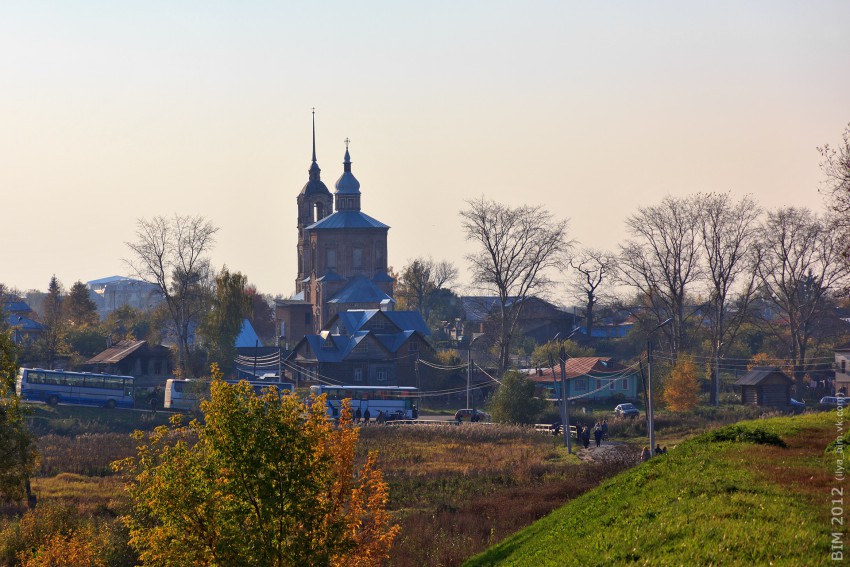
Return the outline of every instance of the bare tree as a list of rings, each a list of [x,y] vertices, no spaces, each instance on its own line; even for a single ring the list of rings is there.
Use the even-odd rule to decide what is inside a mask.
[[[767,314],[761,317],[761,322],[787,349],[789,361],[794,370],[797,395],[802,396],[804,389],[803,376],[808,364],[808,348],[821,323],[828,315],[832,291],[847,281],[847,271],[840,259],[841,249],[835,232],[826,228],[825,220],[808,209],[789,207],[769,212],[760,230],[757,248],[758,256],[757,275],[763,291],[764,299],[778,311],[778,317]]]
[[[672,319],[671,324],[664,327],[664,332],[670,342],[674,360],[684,342],[686,317],[685,310],[686,294],[699,275],[699,263],[700,259],[698,210],[693,197],[681,198],[666,196],[659,205],[639,208],[639,212],[626,220],[627,227],[633,238],[621,246],[619,271],[618,275],[622,282],[636,289],[646,302],[653,320],[646,324],[659,323],[668,318]],[[636,314],[645,319],[646,315]]]
[[[175,214],[172,218],[157,216],[149,220],[141,219],[137,221],[136,242],[126,243],[136,257],[125,261],[139,278],[157,286],[164,299],[174,326],[178,345],[178,367],[184,375],[192,375],[189,354],[189,339],[193,323],[197,323],[198,317],[204,309],[204,299],[208,294],[208,285],[210,281],[210,265],[206,255],[214,245],[214,237],[218,229],[202,216],[180,216]]]
[[[439,261],[434,264],[433,273],[434,271],[434,284],[436,289],[442,289],[450,286],[456,282],[459,275],[458,268],[453,263],[446,261]]]
[[[501,375],[508,366],[511,346],[525,299],[552,282],[547,273],[549,269],[559,266],[563,255],[571,244],[566,240],[567,220],[555,220],[551,213],[539,206],[522,206],[513,208],[482,198],[467,201],[468,208],[460,212],[466,239],[478,243],[478,250],[466,257],[471,262],[474,281],[499,297],[499,336],[492,338],[499,349],[498,371]]]
[[[590,248],[586,248],[575,258],[570,259],[570,266],[575,270],[573,282],[577,297],[585,303],[585,331],[587,338],[592,335],[594,320],[594,308],[599,302],[601,298],[601,288],[611,274],[615,264],[614,258],[609,253]]]
[[[848,124],[842,136],[842,140],[836,148],[827,144],[817,149],[823,157],[820,166],[825,176],[822,184],[828,207],[836,213],[831,219],[834,223],[833,229],[840,234],[842,250],[845,260],[850,260],[850,206],[850,124]]]
[[[710,396],[711,403],[715,405],[719,403],[717,396],[718,369],[715,363],[720,356],[723,346],[730,347],[744,318],[755,289],[755,271],[750,261],[755,236],[758,230],[758,220],[762,210],[751,196],[746,196],[734,203],[730,193],[712,193],[697,195],[699,225],[702,247],[705,256],[706,268],[705,272],[710,292],[711,312],[710,316],[712,341],[711,347],[712,385]],[[737,309],[730,313],[728,307],[731,294],[736,283],[741,283],[737,300]],[[742,275],[747,276],[745,282],[739,282]]]
[[[442,289],[457,279],[458,269],[451,263],[447,261],[434,262],[432,258],[419,257],[411,261],[402,269],[395,295],[403,302],[403,307],[412,308],[420,312],[426,321],[430,314],[431,300],[435,292]]]

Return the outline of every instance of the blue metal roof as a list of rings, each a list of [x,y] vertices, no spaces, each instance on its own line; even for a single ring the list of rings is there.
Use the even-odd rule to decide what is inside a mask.
[[[363,326],[378,310],[348,310],[338,314],[338,318],[349,334],[359,331]]]
[[[317,279],[317,281],[331,282],[334,281],[345,281],[345,278],[340,275],[332,270],[327,270],[329,271]]]
[[[41,331],[45,328],[42,324],[26,317],[12,314],[7,315],[6,320],[9,326],[25,331]]]
[[[7,301],[3,303],[3,311],[10,313],[29,313],[33,311],[26,302],[22,301]]]
[[[387,311],[383,313],[399,328],[405,330],[414,330],[426,336],[430,335],[430,331],[426,323],[418,311]]]
[[[236,339],[235,344],[236,347],[255,347],[260,343],[259,338],[249,319],[243,319],[242,327],[239,335]]]
[[[373,282],[393,282],[396,280],[390,276],[385,272],[378,272],[372,279]]]
[[[416,332],[412,330],[407,330],[402,332],[391,334],[374,334],[375,338],[388,350],[393,353],[396,353],[401,346]]]
[[[361,229],[366,228],[388,229],[390,227],[359,211],[354,211],[346,210],[344,211],[338,211],[308,226],[306,230],[333,229],[353,229],[357,228]]]
[[[369,331],[360,331],[351,335],[328,335],[327,339],[321,335],[306,335],[304,338],[308,343],[313,354],[315,355],[318,362],[340,362],[344,360],[359,343],[369,335]]]
[[[394,300],[369,280],[363,276],[357,276],[350,281],[341,291],[328,301],[328,303],[338,304],[343,303],[379,303],[387,301],[392,302]]]
[[[306,195],[325,194],[329,195],[331,194],[328,188],[321,180],[317,179],[310,179],[305,185],[302,189],[301,193]]]

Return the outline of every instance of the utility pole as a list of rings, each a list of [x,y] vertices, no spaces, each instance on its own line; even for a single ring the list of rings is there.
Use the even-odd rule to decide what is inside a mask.
[[[567,355],[564,347],[562,343],[559,354],[561,371],[561,395],[563,407],[563,428],[564,444],[568,449],[568,454],[571,454],[571,442],[569,416],[568,396],[566,390],[566,361]]]
[[[277,342],[278,350],[278,381],[283,383],[282,356],[282,346],[284,337],[278,336]]]
[[[654,430],[654,418],[652,386],[651,378],[652,360],[652,334],[664,326],[672,322],[672,318],[668,318],[653,329],[647,336],[647,384],[648,388],[647,397],[647,411],[648,431],[650,447],[650,452],[654,454],[655,441]]]
[[[472,332],[470,340],[468,344],[468,360],[467,377],[466,400],[466,407],[467,409],[471,408],[470,403],[470,397],[471,377],[473,364],[472,357],[471,353],[473,344],[477,339],[484,335],[483,333],[477,334]]]

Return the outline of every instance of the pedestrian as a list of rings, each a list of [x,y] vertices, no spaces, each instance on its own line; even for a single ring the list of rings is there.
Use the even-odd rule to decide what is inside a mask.
[[[667,448],[665,445],[662,449],[662,454],[666,454],[667,452]]]
[[[588,426],[584,428],[583,427],[582,440],[585,450],[589,448],[590,438],[590,426]]]
[[[662,453],[662,449],[660,445],[661,444],[657,444],[655,448],[655,454],[657,455],[661,455]]]
[[[576,428],[576,439],[578,443],[581,443],[583,430],[581,423],[577,423]]]
[[[601,425],[597,422],[597,423],[594,429],[594,436],[597,448],[601,447],[601,442],[603,434]]]
[[[642,450],[640,458],[641,462],[645,462],[649,460],[650,459],[652,455],[647,446],[644,446]]]
[[[608,440],[608,425],[607,418],[603,419],[602,426],[602,434],[603,440]]]
[[[363,416],[364,418],[365,424],[368,425],[370,420],[370,412],[368,408],[369,407],[367,407]]]
[[[382,410],[379,410],[378,416],[376,418],[376,422],[382,426],[385,422],[385,417]]]
[[[149,398],[149,405],[152,412],[156,413],[157,406],[158,400],[158,387],[150,393]]]
[[[359,406],[357,407],[355,414],[355,423],[360,423],[362,416],[361,410]]]

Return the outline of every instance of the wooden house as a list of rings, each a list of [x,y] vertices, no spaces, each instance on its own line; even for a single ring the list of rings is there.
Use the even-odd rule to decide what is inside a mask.
[[[735,382],[734,386],[741,389],[742,403],[749,405],[756,405],[766,407],[774,407],[784,409],[790,407],[791,391],[793,384],[793,380],[777,367],[756,367],[742,376]]]

